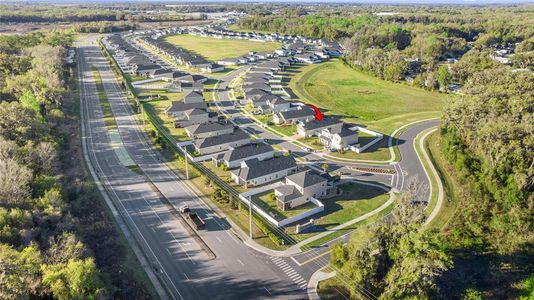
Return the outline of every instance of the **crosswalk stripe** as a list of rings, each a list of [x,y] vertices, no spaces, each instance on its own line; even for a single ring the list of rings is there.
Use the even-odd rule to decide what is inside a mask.
[[[295,281],[297,279],[302,277],[297,273],[296,273],[291,276],[289,276],[290,278],[291,279]]]
[[[296,283],[300,285],[304,284],[305,283],[307,282],[303,279],[301,277],[299,280],[295,280]]]
[[[293,269],[288,265],[286,266],[281,268],[283,272],[284,271],[285,273],[286,270],[291,269]]]
[[[286,263],[282,261],[277,261],[279,262],[274,262],[275,264],[279,266],[284,265],[288,265]]]
[[[285,273],[289,276],[293,276],[291,275],[297,274],[296,271],[292,270]]]
[[[302,289],[306,289],[307,288],[307,284],[303,284],[298,287],[301,287]]]

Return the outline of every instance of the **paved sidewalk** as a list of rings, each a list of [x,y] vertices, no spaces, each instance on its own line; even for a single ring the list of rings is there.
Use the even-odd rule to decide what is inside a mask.
[[[317,291],[317,289],[319,282],[333,277],[336,275],[336,272],[334,271],[327,273],[320,270],[319,270],[313,274],[308,283],[308,287],[307,290],[308,294],[308,298],[311,300],[319,300],[321,299]]]

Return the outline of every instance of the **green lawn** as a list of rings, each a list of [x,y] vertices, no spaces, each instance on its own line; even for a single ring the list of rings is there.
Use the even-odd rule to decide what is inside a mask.
[[[338,187],[342,190],[342,194],[328,199],[319,200],[324,204],[325,208],[322,212],[311,217],[315,219],[315,223],[318,228],[317,232],[300,234],[295,234],[295,226],[288,227],[286,231],[296,240],[303,240],[326,230],[330,230],[334,227],[343,224],[379,207],[389,199],[389,194],[383,190],[376,187],[355,183],[346,183]],[[334,233],[338,236],[351,231],[360,224],[353,225]],[[332,234],[327,236],[325,241],[335,237]]]
[[[401,125],[416,120],[439,116],[439,112],[446,101],[447,95],[434,92],[430,92],[403,84],[388,82],[354,69],[344,64],[338,58],[327,62],[316,65],[309,65],[301,68],[291,79],[289,86],[297,96],[306,102],[312,103],[323,109],[327,114],[338,115],[350,121],[367,125],[375,129],[388,134],[392,132]]]
[[[245,40],[229,39],[219,39],[188,35],[182,34],[184,35],[176,35],[165,38],[166,41],[177,46],[196,53],[212,61],[217,61],[224,58],[233,58],[247,54],[251,51],[255,51],[259,52],[266,51],[273,51],[281,47],[281,43],[269,42],[264,43]]]
[[[287,136],[292,136],[296,134],[297,133],[297,129],[296,125],[272,125],[271,128]]]
[[[324,145],[322,144],[317,136],[311,136],[313,137],[305,138],[300,138],[297,140],[309,146],[310,148],[321,151],[324,149]]]
[[[288,218],[305,212],[316,207],[313,203],[309,202],[291,209],[284,211],[280,210],[277,206],[276,200],[270,195],[274,195],[274,192],[265,192],[253,196],[253,202],[262,208],[266,212],[270,214],[274,218],[279,221]]]

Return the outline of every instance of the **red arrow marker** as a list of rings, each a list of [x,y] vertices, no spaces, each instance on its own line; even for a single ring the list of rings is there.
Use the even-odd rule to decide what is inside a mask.
[[[323,118],[323,114],[315,105],[311,104],[305,104],[311,107],[315,112],[315,119],[319,121],[321,121]]]

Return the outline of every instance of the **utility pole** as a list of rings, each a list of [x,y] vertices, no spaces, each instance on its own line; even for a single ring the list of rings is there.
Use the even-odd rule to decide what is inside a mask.
[[[252,200],[250,195],[249,197],[249,236],[252,241],[253,238],[253,234],[252,229],[253,231],[252,224]]]
[[[189,180],[188,163],[188,156],[186,148],[183,147],[177,143],[178,148],[181,150],[184,156],[185,161],[186,179]]]
[[[183,151],[185,159],[185,163],[186,175],[186,179],[189,180],[188,165],[188,155],[184,147],[184,151]]]

